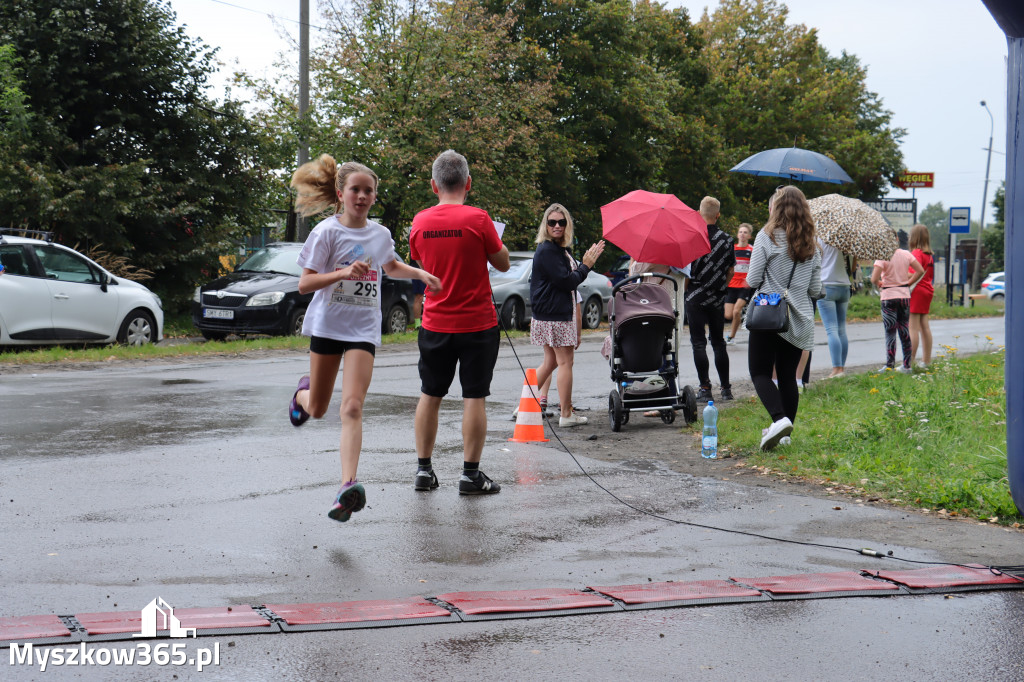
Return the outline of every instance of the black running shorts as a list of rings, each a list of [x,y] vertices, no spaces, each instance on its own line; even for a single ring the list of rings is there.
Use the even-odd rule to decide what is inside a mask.
[[[753,289],[745,287],[729,287],[727,290],[726,304],[734,304],[736,301],[741,299],[748,303],[753,294]]]
[[[457,363],[463,398],[486,398],[490,393],[490,385],[497,358],[500,340],[498,326],[487,330],[464,333],[450,333],[434,332],[423,328],[419,330],[418,343],[420,353],[419,368],[422,393],[434,397],[445,397],[454,379]]]
[[[375,344],[364,342],[343,341],[322,337],[312,336],[310,342],[310,351],[322,355],[343,355],[348,350],[363,350],[375,356]]]

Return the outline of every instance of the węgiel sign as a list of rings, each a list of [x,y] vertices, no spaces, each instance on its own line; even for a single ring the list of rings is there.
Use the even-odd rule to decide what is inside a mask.
[[[934,172],[917,172],[905,171],[895,179],[893,184],[897,187],[903,190],[915,188],[932,188],[934,185]]]

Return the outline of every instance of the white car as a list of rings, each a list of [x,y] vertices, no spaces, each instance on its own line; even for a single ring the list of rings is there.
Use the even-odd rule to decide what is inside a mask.
[[[0,332],[0,346],[57,344],[118,343],[137,346],[162,340],[164,316],[159,297],[141,284],[113,275],[94,262],[74,250],[48,240],[14,236],[0,229]]]
[[[981,285],[982,292],[991,300],[1003,301],[1005,297],[1005,272],[996,272],[988,275]]]

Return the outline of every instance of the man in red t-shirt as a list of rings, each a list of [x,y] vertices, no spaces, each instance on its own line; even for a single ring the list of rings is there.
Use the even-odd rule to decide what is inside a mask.
[[[418,463],[414,484],[415,490],[430,490],[438,487],[438,480],[432,469],[431,459],[437,433],[439,408],[453,381],[457,364],[463,396],[464,467],[459,486],[459,494],[495,494],[501,488],[478,469],[487,430],[486,403],[499,346],[499,334],[488,274],[488,262],[502,273],[510,268],[509,254],[486,210],[463,205],[472,183],[466,158],[451,149],[439,154],[433,163],[431,187],[439,199],[438,204],[416,214],[410,234],[410,257],[442,281],[442,291],[426,292],[419,335],[421,394],[415,417],[415,435]]]

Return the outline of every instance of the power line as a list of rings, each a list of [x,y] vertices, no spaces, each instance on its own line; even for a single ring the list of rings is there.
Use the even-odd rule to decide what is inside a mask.
[[[301,25],[301,21],[285,17],[280,17],[266,12],[228,2],[224,0],[208,0],[211,2],[233,8],[264,16],[270,19],[276,19],[297,25]],[[308,27],[329,33],[338,33],[337,31],[324,27],[308,23]]]

